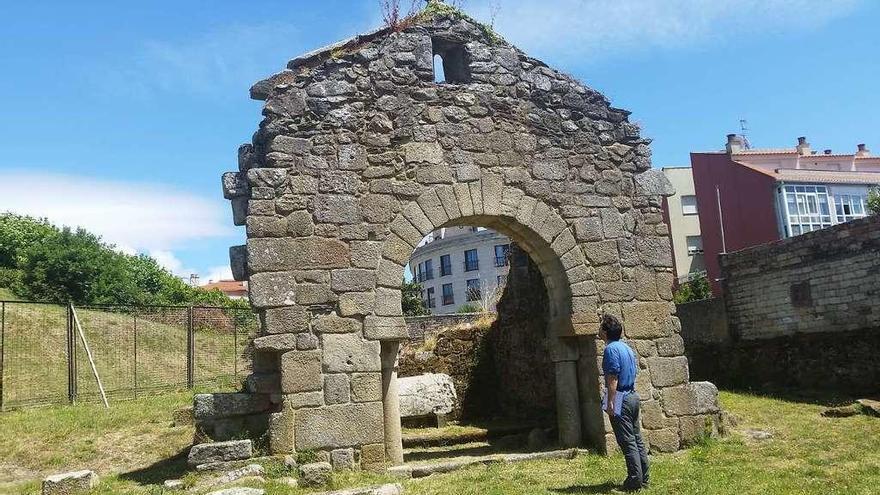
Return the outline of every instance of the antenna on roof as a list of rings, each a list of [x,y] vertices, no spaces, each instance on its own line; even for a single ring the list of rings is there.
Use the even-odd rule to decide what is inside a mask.
[[[743,140],[744,148],[747,149],[752,149],[751,145],[747,136],[747,132],[749,131],[748,124],[747,120],[743,119],[739,120],[741,131],[741,135]]]

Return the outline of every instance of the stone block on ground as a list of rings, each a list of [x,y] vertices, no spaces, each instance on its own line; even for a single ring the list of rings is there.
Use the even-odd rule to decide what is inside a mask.
[[[211,492],[206,495],[265,495],[265,490],[256,488],[240,487],[234,488],[229,488]]]
[[[399,484],[385,484],[385,485],[366,487],[355,488],[329,492],[322,492],[314,495],[402,495],[404,491],[403,487]]]
[[[308,487],[315,487],[326,486],[331,481],[332,466],[326,462],[317,462],[303,465],[299,467],[299,472],[300,476],[299,480],[301,485]]]
[[[183,481],[178,479],[165,480],[163,484],[163,489],[167,491],[181,491],[185,489]]]
[[[44,479],[42,483],[42,495],[65,495],[84,494],[89,492],[91,488],[95,487],[98,482],[98,477],[92,470],[84,470],[53,475]]]
[[[400,403],[400,413],[402,418],[421,417],[432,415],[444,415],[449,414],[453,411],[457,398],[454,384],[451,377],[445,374],[426,374],[417,376],[398,379]]]
[[[234,441],[219,442],[199,444],[192,447],[188,457],[188,465],[193,466],[215,462],[242,460],[253,457],[253,446],[251,440],[232,440]]]
[[[259,464],[247,464],[249,465],[230,471],[218,476],[212,477],[197,483],[197,487],[203,488],[223,485],[247,478],[251,478],[263,476],[265,472],[264,468]]]

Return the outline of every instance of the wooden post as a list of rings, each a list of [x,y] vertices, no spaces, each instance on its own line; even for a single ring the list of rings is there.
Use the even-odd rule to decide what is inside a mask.
[[[88,359],[99,389],[103,403],[105,408],[109,408],[109,406],[101,380],[96,368],[95,363],[81,326],[75,309],[72,304],[70,306],[75,324],[80,338],[87,355]]]

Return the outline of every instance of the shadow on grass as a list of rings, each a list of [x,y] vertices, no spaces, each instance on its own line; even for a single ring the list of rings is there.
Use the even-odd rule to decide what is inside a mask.
[[[791,402],[818,405],[828,407],[836,407],[848,405],[854,403],[857,399],[868,398],[875,394],[866,394],[862,396],[857,396],[838,391],[817,389],[811,390],[791,388],[773,387],[718,387],[722,390],[735,393],[782,400]]]
[[[572,494],[602,494],[611,493],[619,487],[615,483],[609,482],[604,482],[604,483],[593,485],[574,485],[566,487],[556,488],[549,488],[550,491],[555,493]]]
[[[148,466],[119,475],[120,478],[144,485],[162,484],[165,480],[172,479],[178,479],[184,476],[188,470],[187,465],[187,459],[188,449],[179,452],[172,457],[158,461]]]

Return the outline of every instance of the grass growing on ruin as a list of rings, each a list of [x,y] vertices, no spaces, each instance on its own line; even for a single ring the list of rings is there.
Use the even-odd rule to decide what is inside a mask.
[[[823,418],[824,405],[725,392],[721,397],[723,406],[740,419],[732,435],[675,454],[652,456],[652,486],[641,494],[741,494],[754,493],[785,494],[872,494],[880,484],[880,419],[862,415],[846,418]],[[11,479],[39,478],[48,473],[87,468],[96,469],[103,481],[95,493],[159,494],[162,480],[184,475],[184,457],[174,457],[191,441],[192,427],[171,427],[170,412],[190,402],[190,394],[180,394],[117,404],[110,412],[95,406],[57,407],[0,414],[0,484],[0,493],[39,493],[39,481],[13,485],[8,483]],[[409,495],[563,494],[612,493],[625,472],[621,456],[585,455],[575,459],[477,467],[445,475],[403,482]],[[333,487],[338,488],[393,482],[389,476],[367,473],[336,473]],[[288,487],[270,478],[266,493],[300,495],[308,491]],[[757,441],[743,433],[747,430],[762,430],[774,435],[769,440]],[[270,469],[272,477],[290,475],[281,469]]]

